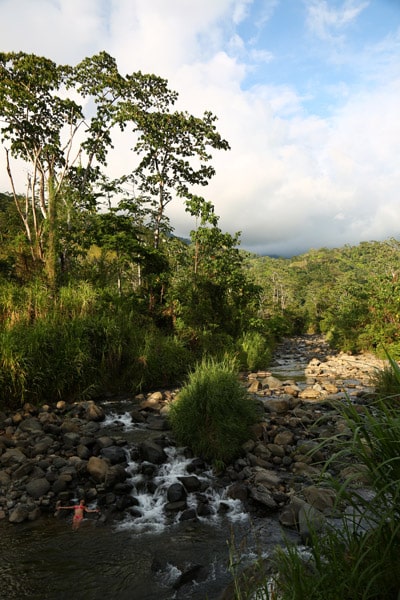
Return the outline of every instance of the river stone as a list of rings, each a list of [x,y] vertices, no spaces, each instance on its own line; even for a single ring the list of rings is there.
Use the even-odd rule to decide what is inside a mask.
[[[263,485],[250,485],[249,488],[250,497],[262,504],[269,509],[277,509],[277,504],[272,495],[270,491]]]
[[[80,436],[78,433],[74,432],[68,432],[63,435],[63,441],[64,445],[68,448],[71,448],[77,446],[80,441]]]
[[[26,520],[28,519],[29,513],[26,507],[27,506],[19,505],[16,507],[10,512],[9,517],[9,522],[17,524],[17,523],[21,523]]]
[[[97,422],[104,421],[105,417],[105,415],[104,411],[100,406],[96,405],[93,401],[89,401],[86,405],[86,410],[85,417],[88,421],[92,421]]]
[[[1,455],[0,460],[1,464],[5,466],[9,466],[10,465],[24,462],[26,459],[26,455],[18,448],[9,448],[5,453]]]
[[[277,434],[274,439],[274,444],[280,445],[283,446],[290,445],[292,444],[294,439],[294,433],[290,431],[286,430],[278,433]]]
[[[188,493],[193,492],[200,490],[201,486],[201,482],[200,481],[196,476],[192,475],[190,476],[182,476],[178,477],[179,481],[182,483]]]
[[[306,502],[302,507],[301,505],[298,515],[298,525],[300,534],[302,539],[305,543],[309,541],[311,531],[312,532],[318,532],[322,530],[326,523],[324,515],[318,510],[313,507]]]
[[[280,477],[275,472],[261,468],[257,468],[254,477],[254,483],[257,485],[261,485],[269,489],[271,489],[280,485],[281,481]]]
[[[102,449],[101,452],[101,456],[106,459],[113,465],[126,462],[126,454],[124,449],[118,446],[110,446]]]
[[[173,503],[176,502],[180,501],[186,498],[186,492],[182,484],[180,483],[173,483],[168,487],[167,491],[167,495],[168,501]]]
[[[33,445],[32,450],[32,456],[36,456],[40,454],[46,454],[48,451],[52,446],[54,442],[52,438],[49,436],[45,436]]]
[[[166,512],[179,512],[184,510],[187,508],[186,501],[187,500],[181,500],[173,502],[169,502],[165,504],[164,508]]]
[[[30,461],[26,461],[20,466],[12,472],[12,478],[13,480],[17,480],[22,478],[30,474],[33,470],[33,463]]]
[[[91,456],[87,464],[87,468],[89,475],[93,477],[96,481],[100,482],[104,482],[106,478],[110,468],[107,462],[103,459],[99,457]]]
[[[50,489],[50,483],[45,477],[37,479],[31,480],[26,486],[26,490],[28,494],[34,498],[39,498],[47,493]]]
[[[128,475],[124,468],[121,464],[117,464],[108,468],[108,472],[107,473],[105,482],[108,489],[112,488],[118,484],[124,482]]]
[[[0,486],[7,486],[10,482],[10,477],[8,473],[4,470],[1,470],[0,473]]]
[[[331,510],[334,506],[336,498],[336,493],[331,489],[327,488],[323,488],[315,486],[310,486],[304,489],[303,488],[303,493],[308,503],[319,511],[323,512],[327,510]]]
[[[289,397],[283,397],[279,398],[269,398],[263,401],[264,406],[269,412],[284,413],[288,412],[290,410],[291,404]]]
[[[161,464],[166,461],[167,457],[162,447],[155,442],[151,440],[147,440],[140,444],[140,449],[143,460],[156,464]]]
[[[253,380],[248,388],[248,392],[251,393],[256,393],[260,390],[262,389],[262,383],[258,380]]]
[[[186,584],[196,581],[201,581],[205,580],[208,574],[206,568],[202,565],[198,564],[187,567],[183,570],[181,568],[181,574],[178,578],[174,583],[173,587],[176,591]]]
[[[300,509],[305,503],[305,501],[295,496],[291,498],[289,505],[284,506],[279,515],[279,521],[283,526],[293,528],[297,527],[299,520],[299,513]]]
[[[154,430],[164,431],[170,429],[170,427],[167,420],[164,418],[160,416],[156,415],[149,415],[149,416],[146,421],[149,429]]]
[[[283,387],[283,382],[279,379],[271,375],[271,376],[266,377],[262,382],[264,387],[268,387],[270,389],[278,389],[282,387]]]
[[[114,442],[112,438],[108,436],[101,436],[97,438],[96,443],[96,444],[101,450],[109,447],[113,446]]]
[[[245,502],[247,500],[248,496],[248,490],[246,485],[245,485],[241,482],[236,482],[232,484],[231,484],[227,490],[227,496],[230,498],[240,500],[241,502]]]
[[[131,418],[132,422],[137,423],[145,423],[146,421],[146,419],[142,413],[138,410],[132,410],[130,413]]]

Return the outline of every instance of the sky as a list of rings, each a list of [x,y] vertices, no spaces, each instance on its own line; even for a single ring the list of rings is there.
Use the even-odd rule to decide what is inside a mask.
[[[208,109],[218,117],[217,128],[232,149],[214,153],[212,163],[217,173],[201,194],[214,204],[221,230],[234,234],[241,231],[241,248],[263,255],[292,256],[323,247],[329,248],[400,237],[400,0],[0,0],[0,52],[21,51],[47,57],[58,63],[72,65],[103,50],[115,58],[122,75],[139,71],[161,75],[179,95],[177,108],[201,117]],[[194,226],[178,199],[169,205],[168,214],[177,235],[187,236]],[[129,167],[131,159],[124,148],[116,148],[109,169]],[[0,151],[0,191],[9,190],[4,155]]]

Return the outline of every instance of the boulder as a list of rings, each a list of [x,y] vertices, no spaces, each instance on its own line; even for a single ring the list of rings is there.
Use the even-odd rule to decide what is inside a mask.
[[[249,493],[250,497],[263,505],[267,508],[273,510],[277,508],[277,504],[272,495],[269,489],[268,489],[262,485],[249,485]]]
[[[51,486],[48,480],[44,477],[42,478],[34,479],[27,483],[26,488],[27,493],[32,497],[37,499],[45,495],[49,491]]]
[[[169,502],[177,502],[185,499],[187,494],[182,484],[180,483],[172,483],[168,488],[167,493],[167,497]]]
[[[105,417],[105,415],[104,411],[100,406],[96,405],[93,401],[90,401],[86,403],[86,407],[85,418],[89,421],[99,422],[104,421]]]
[[[161,464],[166,461],[167,457],[163,449],[160,445],[155,442],[151,440],[147,440],[140,444],[140,450],[143,460],[147,461],[154,464]]]
[[[102,457],[106,459],[113,465],[121,463],[126,463],[127,459],[125,450],[119,446],[108,446],[110,447],[103,448],[100,453]]]
[[[89,460],[87,464],[87,469],[90,476],[98,482],[104,482],[108,474],[110,468],[108,462],[100,457],[92,456]]]

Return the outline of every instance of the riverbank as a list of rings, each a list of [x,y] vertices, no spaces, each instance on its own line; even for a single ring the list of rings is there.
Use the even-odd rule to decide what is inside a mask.
[[[196,532],[196,524],[215,526],[215,515],[229,513],[232,501],[256,524],[258,543],[265,547],[271,547],[271,518],[290,535],[306,541],[310,522],[317,524],[333,515],[335,495],[315,484],[329,456],[321,448],[311,456],[310,450],[316,450],[323,439],[335,435],[345,437],[351,435],[337,408],[346,399],[350,399],[361,411],[373,392],[369,379],[385,363],[370,355],[352,356],[343,354],[333,355],[322,339],[314,335],[283,341],[277,349],[269,371],[241,374],[242,381],[259,404],[260,420],[243,449],[242,456],[217,476],[209,473],[210,467],[185,450],[185,473],[180,472],[165,488],[159,508],[164,515],[166,528],[180,523]],[[107,528],[127,519],[133,532],[142,519],[141,495],[146,492],[148,499],[155,495],[160,472],[170,461],[169,448],[175,447],[167,421],[168,407],[178,390],[165,390],[112,402],[122,408],[120,415],[110,414],[110,402],[82,402],[71,405],[60,403],[53,407],[45,406],[38,410],[28,406],[16,413],[0,416],[0,516],[3,522],[18,526],[52,518],[57,500],[65,504],[84,495],[90,505],[101,508],[99,523]],[[204,556],[204,562],[186,561],[180,563],[177,575],[169,585],[183,594],[192,580],[199,582],[210,576],[213,569]],[[168,562],[154,559],[149,567],[154,579],[163,573]],[[362,486],[362,471],[357,472],[357,464],[348,465]],[[220,533],[229,540],[229,529]]]
[[[135,499],[131,495],[132,487],[126,467],[130,456],[154,466],[167,460],[164,447],[174,445],[167,423],[168,406],[177,392],[171,390],[136,396],[134,409],[130,411],[130,420],[148,432],[141,443],[132,448],[121,434],[124,425],[115,421],[112,435],[106,434],[102,425],[106,417],[104,405],[90,401],[69,405],[60,401],[53,407],[46,405],[38,409],[28,404],[14,414],[0,413],[0,518],[16,523],[35,519],[54,510],[56,501],[66,504],[73,498],[82,496],[101,507],[103,520],[127,511],[134,512]],[[336,413],[335,404],[348,398],[361,405],[368,399],[373,391],[369,381],[375,371],[386,364],[372,355],[353,356],[341,353],[333,355],[321,336],[309,336],[285,340],[277,348],[269,371],[242,374],[242,380],[260,404],[260,421],[254,429],[252,438],[243,446],[244,454],[221,475],[219,485],[226,485],[229,497],[242,500],[250,512],[278,510],[288,505],[295,490],[317,475],[318,466],[325,457],[318,453],[312,458],[308,455],[311,448],[327,437],[346,434],[344,422]],[[188,508],[185,501],[188,493],[202,491],[195,476],[209,467],[193,456],[192,479],[184,481],[180,490],[176,489],[166,510],[184,511]],[[293,375],[281,378],[281,373]]]

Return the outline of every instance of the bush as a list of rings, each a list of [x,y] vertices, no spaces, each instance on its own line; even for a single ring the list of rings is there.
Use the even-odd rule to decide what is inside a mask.
[[[265,369],[271,360],[272,352],[271,348],[272,344],[270,340],[268,340],[266,336],[258,332],[245,332],[239,341],[239,346],[240,366],[252,371],[260,369]]]
[[[256,404],[239,381],[236,372],[236,364],[231,358],[218,362],[209,358],[202,361],[189,375],[187,382],[171,406],[169,417],[174,434],[179,443],[191,447],[194,453],[214,463],[216,467],[227,463],[240,453],[242,444],[249,438],[251,425],[256,421]]]
[[[390,358],[390,364],[382,369],[376,371],[375,375],[371,378],[371,382],[375,389],[376,394],[378,398],[387,400],[385,401],[400,406],[400,367]]]

